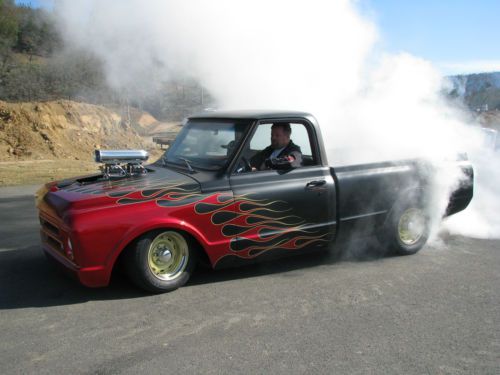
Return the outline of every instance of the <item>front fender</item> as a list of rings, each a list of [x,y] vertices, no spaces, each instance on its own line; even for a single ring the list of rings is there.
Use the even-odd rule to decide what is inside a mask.
[[[120,254],[136,239],[142,235],[151,231],[161,229],[172,229],[185,232],[192,236],[203,248],[210,260],[212,267],[213,265],[213,261],[208,250],[209,250],[212,245],[199,229],[194,225],[184,220],[180,220],[176,218],[166,217],[159,220],[154,220],[144,223],[129,229],[116,245],[106,260],[106,268],[112,269]]]

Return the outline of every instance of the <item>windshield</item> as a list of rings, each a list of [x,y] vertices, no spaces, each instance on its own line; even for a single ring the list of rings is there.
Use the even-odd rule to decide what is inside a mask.
[[[187,168],[211,170],[219,170],[225,166],[232,156],[249,122],[248,121],[224,120],[209,120],[193,119],[186,123],[169,150],[165,154],[163,158],[165,163],[171,163],[180,165]]]

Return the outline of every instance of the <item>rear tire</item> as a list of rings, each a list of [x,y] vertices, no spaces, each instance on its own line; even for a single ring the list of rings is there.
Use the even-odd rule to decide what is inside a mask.
[[[196,257],[192,240],[188,237],[177,231],[171,230],[162,230],[148,233],[143,235],[131,246],[125,260],[125,265],[127,273],[132,281],[141,288],[154,293],[162,293],[174,290],[184,285],[189,279],[196,263]]]
[[[426,211],[418,201],[397,204],[392,210],[381,235],[379,235],[379,240],[383,246],[387,247],[392,253],[399,255],[411,255],[417,253],[426,243],[428,239],[430,230],[430,218]]]

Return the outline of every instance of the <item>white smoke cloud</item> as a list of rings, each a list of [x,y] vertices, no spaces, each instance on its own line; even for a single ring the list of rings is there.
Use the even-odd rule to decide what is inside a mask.
[[[471,155],[475,168],[475,175],[474,198],[470,205],[465,211],[446,219],[444,226],[450,233],[486,239],[500,238],[500,181],[498,167],[500,164],[500,154],[491,150],[485,150]]]
[[[348,95],[353,95],[361,83],[360,74],[364,66],[364,61],[371,49],[376,35],[373,25],[359,17],[348,1],[306,3],[302,1],[237,1],[223,0],[207,2],[202,0],[186,1],[124,1],[112,0],[103,2],[95,1],[61,1],[55,9],[64,23],[65,35],[70,42],[90,49],[103,58],[107,66],[110,83],[119,88],[127,88],[147,84],[152,85],[151,72],[156,72],[163,79],[180,74],[198,78],[225,107],[253,108],[267,106],[292,108],[318,106],[318,97],[325,103],[337,103]],[[318,94],[328,92],[326,96]]]
[[[467,150],[480,155],[480,137],[467,125],[464,114],[446,104],[439,94],[442,87],[442,75],[429,62],[407,54],[389,55],[379,49],[376,24],[357,8],[357,1],[254,0],[250,1],[220,0],[207,1],[153,0],[146,1],[132,0],[82,1],[62,0],[54,6],[67,40],[74,46],[91,50],[104,61],[110,84],[119,89],[134,92],[146,92],[172,77],[182,76],[195,78],[210,91],[222,108],[277,108],[309,111],[317,117],[322,127],[331,164],[376,161],[420,155],[433,160],[441,160],[459,151]],[[458,180],[458,175],[440,174],[435,183],[446,195]],[[487,192],[475,198],[477,202],[491,194],[489,186],[483,186]],[[499,223],[490,228],[494,236],[500,236]],[[453,230],[459,233],[461,225],[457,222]]]

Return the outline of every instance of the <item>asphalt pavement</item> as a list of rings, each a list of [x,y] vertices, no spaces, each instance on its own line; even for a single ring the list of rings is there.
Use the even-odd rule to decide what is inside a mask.
[[[412,257],[386,257],[372,242],[363,240],[351,245],[349,255],[342,259],[319,253],[258,265],[222,271],[199,270],[185,287],[168,294],[148,295],[138,289],[117,272],[108,288],[92,289],[83,287],[51,267],[41,252],[38,240],[38,222],[33,196],[36,187],[0,188],[0,374],[57,374],[61,373],[128,374],[146,373],[157,374],[184,373],[223,374],[247,373],[262,374],[500,374],[500,241],[445,236]]]

